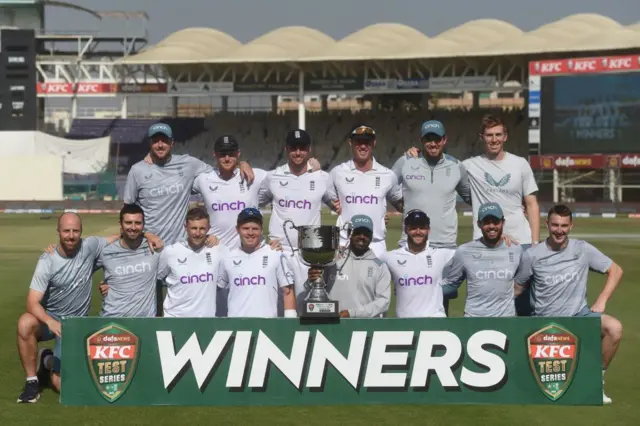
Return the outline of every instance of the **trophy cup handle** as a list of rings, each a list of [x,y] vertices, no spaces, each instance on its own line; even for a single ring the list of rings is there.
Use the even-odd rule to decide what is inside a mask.
[[[288,219],[284,221],[283,225],[283,229],[285,236],[286,239],[289,246],[292,250],[292,254],[295,254],[299,249],[294,248],[288,235],[287,230],[287,224],[291,224],[291,228],[298,230],[297,229],[297,228],[292,220]]]
[[[351,234],[353,230],[353,226],[351,221],[346,221],[341,228],[341,232],[346,230],[347,237],[347,241],[345,247],[344,245],[344,250],[348,249],[350,245],[350,240]]]

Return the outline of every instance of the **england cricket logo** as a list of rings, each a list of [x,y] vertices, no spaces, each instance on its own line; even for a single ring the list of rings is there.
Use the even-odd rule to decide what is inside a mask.
[[[138,337],[128,330],[116,324],[111,323],[87,338],[87,354],[88,366],[97,389],[108,402],[113,403],[123,395],[132,381],[136,369],[140,344]]]
[[[557,400],[564,394],[571,384],[577,366],[579,351],[579,342],[578,337],[556,323],[551,323],[543,328],[531,334],[527,339],[528,353],[531,369],[537,384],[546,397],[553,401]]]

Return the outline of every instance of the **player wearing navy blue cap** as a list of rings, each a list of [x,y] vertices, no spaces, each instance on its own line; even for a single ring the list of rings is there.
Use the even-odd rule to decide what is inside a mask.
[[[224,258],[219,269],[218,286],[229,290],[227,304],[229,317],[278,317],[279,295],[282,291],[282,297],[285,317],[297,317],[294,287],[294,274],[288,261],[282,252],[276,251],[264,243],[263,234],[263,216],[257,208],[246,208],[239,213],[237,219],[237,231],[240,236],[240,247],[230,251],[229,255]]]
[[[421,210],[410,210],[406,215],[403,222],[407,235],[407,245],[387,253],[382,256],[391,273],[395,288],[396,300],[396,316],[401,317],[445,317],[447,312],[440,283],[444,267],[455,254],[452,250],[434,247],[429,244],[430,226],[430,218]]]

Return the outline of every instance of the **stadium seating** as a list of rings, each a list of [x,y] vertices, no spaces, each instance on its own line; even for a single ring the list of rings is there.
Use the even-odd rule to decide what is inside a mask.
[[[214,139],[223,134],[233,134],[241,143],[242,158],[250,160],[252,165],[269,170],[284,162],[284,138],[288,130],[297,128],[297,112],[287,112],[278,114],[262,112],[244,113],[224,112],[205,118],[127,119],[75,119],[67,138],[78,139],[98,137],[108,134],[112,136],[112,157],[118,156],[119,170],[124,173],[132,164],[141,159],[148,148],[146,144],[146,131],[151,124],[162,121],[171,125],[177,142],[175,152],[187,153],[211,164]],[[354,113],[337,111],[308,113],[305,126],[314,140],[313,155],[319,159],[325,169],[351,158],[347,138],[350,130],[357,125],[366,124],[374,127],[377,133],[376,160],[389,167],[408,147],[418,144],[419,130],[422,122],[429,119],[439,119],[445,124],[449,139],[447,152],[461,160],[480,152],[481,146],[478,139],[479,124],[484,114],[495,112],[505,120],[510,130],[510,139],[507,143],[507,150],[519,155],[528,155],[527,124],[523,111],[492,111],[484,109],[464,111],[456,110],[448,111],[380,112],[362,111]]]

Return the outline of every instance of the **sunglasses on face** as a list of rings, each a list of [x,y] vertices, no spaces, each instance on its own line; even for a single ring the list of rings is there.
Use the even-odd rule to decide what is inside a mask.
[[[438,143],[442,142],[444,138],[434,134],[428,134],[421,138],[421,139],[423,143],[434,142]]]

